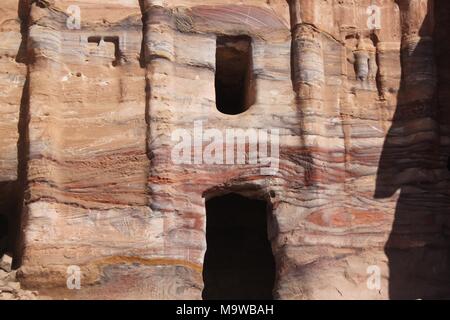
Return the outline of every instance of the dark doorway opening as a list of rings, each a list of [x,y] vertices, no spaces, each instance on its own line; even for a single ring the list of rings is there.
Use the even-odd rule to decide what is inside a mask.
[[[247,299],[273,299],[273,290],[275,278],[275,263],[267,231],[267,220],[270,208],[266,201],[250,199],[233,193],[208,200],[206,204],[207,220],[206,234],[207,246],[205,257],[203,273],[204,284],[203,299],[236,299],[240,300]]]
[[[15,249],[15,242],[19,227],[18,221],[19,207],[18,185],[17,181],[10,181],[0,182],[0,258],[4,253],[8,253],[12,255]]]
[[[216,75],[215,79],[216,99],[216,104],[219,111],[223,113],[232,115],[239,114],[247,110],[255,101],[255,93],[253,77],[252,52],[251,38],[247,36],[222,36],[217,38],[216,57]]]

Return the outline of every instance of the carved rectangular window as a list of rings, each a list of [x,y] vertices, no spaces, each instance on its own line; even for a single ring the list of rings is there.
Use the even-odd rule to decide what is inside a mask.
[[[104,37],[100,36],[92,36],[88,38],[88,44],[89,54],[95,56],[111,59],[114,66],[120,64],[121,59],[121,55],[119,47],[119,37],[115,36],[108,36]]]
[[[217,109],[221,112],[227,114],[239,114],[247,110],[255,101],[255,93],[253,77],[252,44],[251,38],[247,36],[221,36],[217,38],[216,53],[216,72],[215,79],[216,101]]]

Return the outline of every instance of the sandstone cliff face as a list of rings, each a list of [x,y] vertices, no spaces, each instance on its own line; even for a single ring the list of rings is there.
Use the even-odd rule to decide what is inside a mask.
[[[0,213],[9,223],[9,249],[16,247],[15,259],[23,287],[57,298],[200,299],[203,287],[202,269],[207,245],[205,200],[231,192],[267,201],[271,210],[268,221],[269,237],[276,263],[275,299],[368,299],[449,297],[449,191],[447,161],[450,149],[449,4],[445,1],[419,0],[290,0],[251,1],[199,0],[82,0],[20,1],[6,0],[0,7]],[[203,163],[177,164],[170,157],[175,146],[172,133],[180,128],[195,136],[194,124],[200,121],[204,129],[279,129],[279,170],[271,174],[262,174],[263,164],[220,165]],[[245,85],[244,107],[239,114],[224,114],[217,109],[217,76],[223,68],[225,86]],[[66,287],[69,266],[81,268],[81,290],[70,290]],[[379,267],[382,285],[374,291],[367,287],[367,267]],[[241,65],[249,67],[240,82],[228,80]],[[77,12],[79,8],[80,26],[76,25]]]

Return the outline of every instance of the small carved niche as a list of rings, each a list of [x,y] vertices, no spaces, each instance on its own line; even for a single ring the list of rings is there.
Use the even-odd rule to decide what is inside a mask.
[[[239,114],[246,111],[249,107],[255,103],[255,92],[253,70],[252,41],[250,37],[246,36],[220,36],[217,38],[216,57],[216,74],[215,78],[216,102],[218,110],[223,113],[233,115]]]
[[[353,67],[354,75],[353,79],[359,82],[364,88],[368,85],[375,84],[377,80],[378,71],[377,45],[372,37],[365,37],[361,34],[351,34],[345,37],[347,52],[347,60]],[[351,72],[348,75],[351,80]]]
[[[110,59],[113,66],[118,66],[121,62],[121,54],[119,44],[119,36],[89,36],[88,39],[88,50],[89,56],[92,56],[106,59]]]

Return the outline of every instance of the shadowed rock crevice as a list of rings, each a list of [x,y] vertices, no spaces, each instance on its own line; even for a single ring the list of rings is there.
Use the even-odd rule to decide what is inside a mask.
[[[23,73],[24,81],[17,110],[18,120],[16,128],[17,132],[17,165],[15,174],[16,180],[0,181],[0,258],[3,253],[7,252],[14,257],[13,268],[17,268],[20,264],[20,238],[19,234],[23,205],[24,194],[27,172],[28,139],[29,99],[28,48],[27,44],[28,34],[28,19],[30,7],[29,1],[25,0],[17,1],[17,12],[19,25],[17,30],[20,32],[21,40],[16,52],[13,56],[15,63]]]

